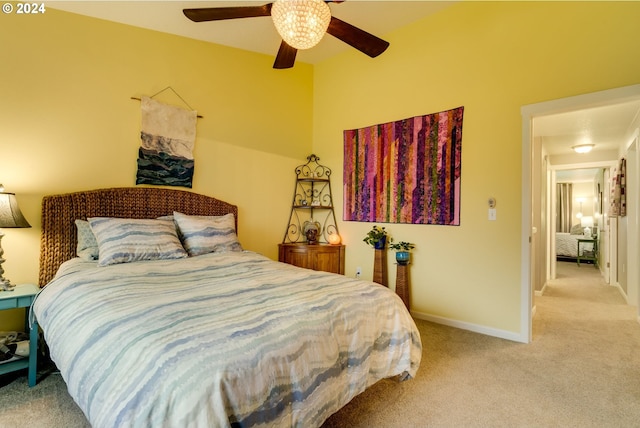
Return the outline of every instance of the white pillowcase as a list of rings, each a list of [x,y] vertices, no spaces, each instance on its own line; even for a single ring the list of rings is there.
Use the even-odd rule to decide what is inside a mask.
[[[76,253],[78,257],[88,261],[94,261],[99,259],[99,248],[94,234],[92,231],[88,221],[79,219],[75,219],[75,223],[77,231],[77,249]]]
[[[235,227],[235,216],[231,213],[221,216],[192,216],[183,214],[175,211],[173,215],[176,223],[184,246],[190,257],[213,252],[242,251],[242,247],[237,238]]]
[[[88,218],[89,223],[98,243],[99,249],[98,266],[105,266],[115,264],[147,260],[159,260],[184,258],[188,256],[178,237],[174,222],[167,219],[130,219],[99,217]]]

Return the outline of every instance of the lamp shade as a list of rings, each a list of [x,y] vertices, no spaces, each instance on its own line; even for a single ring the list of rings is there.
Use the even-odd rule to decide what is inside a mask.
[[[271,16],[277,31],[286,43],[290,46],[296,49],[308,49],[318,44],[326,32],[331,19],[331,12],[329,7],[323,0],[278,0],[273,3],[271,10]]]
[[[15,194],[4,192],[0,192],[0,228],[29,228],[31,226],[20,211]]]
[[[590,228],[594,226],[594,218],[591,216],[583,216],[580,221],[581,221],[581,226],[584,227],[588,227]]]

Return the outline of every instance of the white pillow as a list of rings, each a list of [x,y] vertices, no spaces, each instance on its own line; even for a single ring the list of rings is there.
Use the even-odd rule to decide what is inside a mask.
[[[98,243],[99,249],[98,266],[146,260],[159,260],[184,258],[188,256],[181,244],[177,234],[174,222],[170,220],[156,219],[129,219],[98,217],[88,218],[89,223]]]
[[[177,225],[184,247],[191,257],[212,252],[243,251],[242,247],[238,240],[235,229],[235,216],[231,213],[221,216],[192,216],[183,214],[178,212],[173,212],[174,218]]]
[[[99,259],[99,248],[94,234],[92,231],[88,221],[84,220],[76,219],[75,223],[77,230],[77,249],[76,253],[78,257],[88,261],[94,261]]]

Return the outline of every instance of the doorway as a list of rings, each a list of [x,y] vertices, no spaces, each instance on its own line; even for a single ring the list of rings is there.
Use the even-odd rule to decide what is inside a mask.
[[[620,88],[573,97],[524,106],[521,110],[523,118],[522,167],[522,207],[521,256],[521,318],[520,341],[528,343],[532,339],[532,315],[534,311],[534,293],[533,280],[541,280],[541,274],[549,271],[546,265],[549,259],[544,252],[549,252],[549,247],[540,237],[547,236],[550,222],[547,217],[548,209],[542,209],[548,201],[541,189],[540,181],[550,177],[542,171],[549,157],[541,148],[542,144],[540,140],[534,137],[534,122],[538,118],[600,107],[622,105],[628,103],[640,103],[640,84],[627,87]],[[631,220],[634,224],[634,235],[629,237],[628,245],[636,254],[640,239],[637,226],[638,214]],[[624,156],[625,148],[629,140],[617,142],[617,158]],[[628,195],[628,200],[638,200],[637,189],[636,194]],[[640,127],[637,115],[632,122],[636,128]],[[634,162],[638,163],[638,150],[634,154]],[[638,278],[637,273],[633,272],[633,277]],[[639,180],[636,173],[634,180]],[[637,284],[629,285],[637,288]],[[627,263],[627,269],[632,268]],[[637,271],[640,267],[634,266]],[[637,142],[637,130],[635,136]]]
[[[577,239],[582,239],[585,234],[585,227],[589,228],[588,235],[598,241],[597,262],[598,271],[606,284],[610,284],[610,272],[611,258],[617,254],[616,234],[610,235],[608,211],[608,196],[610,192],[610,170],[615,167],[615,158],[608,162],[598,162],[549,166],[550,179],[547,188],[548,209],[546,216],[550,219],[547,231],[547,276],[544,282],[533,284],[537,295],[542,295],[547,281],[557,279],[557,261],[576,261],[578,254]]]

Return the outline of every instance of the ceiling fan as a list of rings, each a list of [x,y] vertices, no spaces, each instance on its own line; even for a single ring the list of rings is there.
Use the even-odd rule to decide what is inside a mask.
[[[387,49],[389,43],[373,35],[350,24],[332,16],[327,3],[340,3],[345,0],[275,0],[274,2],[258,6],[243,6],[184,9],[183,12],[186,17],[195,22],[201,22],[232,19],[271,16],[279,33],[283,38],[273,66],[277,69],[284,69],[293,67],[298,49],[307,49],[317,44],[326,32],[373,58],[379,55]]]

